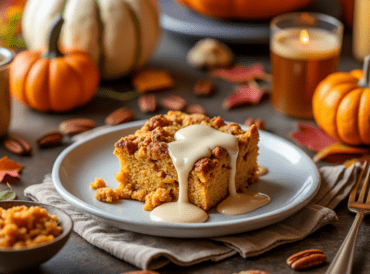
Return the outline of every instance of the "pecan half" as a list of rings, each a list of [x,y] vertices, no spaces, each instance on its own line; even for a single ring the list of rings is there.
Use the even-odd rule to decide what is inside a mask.
[[[195,95],[202,96],[206,96],[212,93],[214,89],[214,86],[212,81],[208,80],[198,80],[195,85],[193,90]]]
[[[156,99],[154,95],[150,94],[151,95],[143,95],[139,97],[138,101],[138,105],[141,111],[144,112],[154,112],[156,109]]]
[[[21,155],[27,155],[31,153],[32,149],[31,145],[28,142],[21,138],[17,136],[11,136],[6,140],[4,141],[4,145],[6,149],[13,153]]]
[[[105,124],[113,126],[116,125],[131,121],[134,119],[134,114],[130,109],[123,107],[114,111],[106,117],[105,122]]]
[[[180,111],[184,109],[186,105],[186,101],[182,97],[174,95],[166,97],[162,101],[162,105],[166,108],[171,110],[175,110]]]
[[[64,135],[59,131],[51,131],[42,135],[37,139],[37,143],[39,147],[49,147],[58,145],[62,143]]]
[[[205,116],[206,112],[202,106],[197,104],[195,105],[190,105],[186,107],[185,112],[191,114],[204,114]]]
[[[60,132],[64,134],[73,135],[89,130],[96,127],[96,125],[94,121],[90,119],[84,118],[75,118],[77,119],[73,119],[67,120],[61,123],[59,127]]]
[[[322,264],[326,261],[326,256],[323,251],[322,251],[318,249],[311,249],[309,250],[305,250],[297,253],[289,257],[286,262],[292,269],[296,270],[303,269],[315,266]]]

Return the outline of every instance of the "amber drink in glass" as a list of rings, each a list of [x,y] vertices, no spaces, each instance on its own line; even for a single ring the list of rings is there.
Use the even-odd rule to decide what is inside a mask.
[[[271,101],[273,108],[284,114],[294,117],[308,119],[312,118],[312,98],[314,91],[321,80],[337,70],[341,48],[343,26],[341,22],[334,18],[326,15],[313,13],[293,13],[276,17],[271,22],[270,28],[271,32],[270,43],[270,50],[273,81],[271,96]]]

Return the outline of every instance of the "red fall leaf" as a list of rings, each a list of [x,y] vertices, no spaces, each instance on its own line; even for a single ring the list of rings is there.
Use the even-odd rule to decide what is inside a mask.
[[[290,137],[298,144],[308,148],[313,151],[318,152],[333,144],[337,143],[338,141],[328,135],[321,129],[309,123],[296,123],[297,131],[291,132]]]
[[[290,133],[290,137],[298,144],[308,148],[313,151],[318,153],[313,157],[313,161],[317,162],[324,159],[329,162],[336,163],[342,163],[347,160],[354,158],[357,154],[357,157],[361,157],[361,155],[370,154],[370,148],[364,147],[356,147],[347,145],[339,142],[335,139],[326,134],[323,130],[309,123],[297,123],[298,130]]]
[[[264,70],[263,65],[258,63],[250,66],[241,65],[241,64],[232,67],[222,68],[217,68],[211,71],[210,74],[211,76],[225,80],[234,83],[245,83],[252,80],[257,79],[262,79],[264,78],[266,74]]]
[[[226,99],[223,104],[224,109],[230,109],[239,106],[247,104],[258,104],[262,98],[265,92],[264,90],[256,86],[250,85],[241,85],[228,97]]]

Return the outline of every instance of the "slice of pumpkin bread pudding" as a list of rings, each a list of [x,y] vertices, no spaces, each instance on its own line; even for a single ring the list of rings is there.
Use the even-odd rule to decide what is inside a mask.
[[[237,190],[242,191],[250,184],[258,180],[257,169],[258,169],[257,160],[259,135],[257,127],[253,125],[245,131],[236,123],[226,124],[222,118],[218,117],[211,118],[200,114],[193,114],[189,115],[178,111],[170,111],[165,115],[157,115],[146,121],[143,127],[131,135],[121,138],[115,145],[114,154],[118,157],[120,164],[120,169],[116,176],[119,186],[115,189],[121,198],[134,199],[145,202],[144,209],[149,211],[165,202],[176,201],[179,195],[178,176],[169,154],[168,143],[174,141],[174,134],[180,129],[193,124],[202,124],[233,135],[239,140],[239,154],[237,160],[235,180]],[[188,177],[188,196],[191,203],[207,211],[219,203],[228,196],[229,190],[230,158],[225,149],[221,147],[215,147],[210,157],[199,159],[195,164]]]

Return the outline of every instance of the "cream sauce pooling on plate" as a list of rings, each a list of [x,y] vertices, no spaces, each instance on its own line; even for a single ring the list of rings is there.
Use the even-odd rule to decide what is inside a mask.
[[[265,167],[261,165],[258,165],[257,175],[262,176],[268,173],[268,169]]]
[[[231,194],[217,206],[217,211],[220,213],[230,215],[237,215],[246,213],[252,211],[269,203],[270,201],[270,197],[264,194],[248,191],[244,193],[237,193]]]
[[[255,196],[260,196],[263,198],[252,198],[253,195],[247,195],[236,193],[235,181],[236,163],[239,149],[237,138],[230,134],[225,133],[205,125],[192,125],[181,129],[174,134],[175,141],[168,144],[169,153],[178,174],[179,184],[179,197],[177,202],[172,202],[163,204],[157,207],[151,212],[150,217],[152,221],[173,222],[183,222],[190,223],[206,221],[208,217],[207,213],[198,207],[190,203],[188,199],[188,176],[196,161],[202,158],[210,157],[214,148],[218,146],[226,149],[230,157],[231,164],[231,169],[229,181],[229,197],[218,206],[222,205],[220,213],[233,215],[245,213],[253,210],[269,202],[268,196],[255,193]],[[248,203],[248,206],[241,206],[239,202]],[[268,200],[268,202],[261,203],[261,200]],[[242,209],[241,211],[236,204]]]

